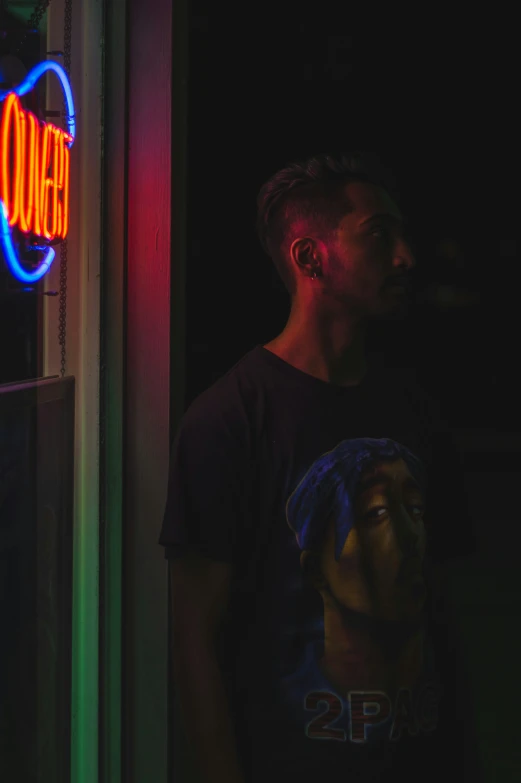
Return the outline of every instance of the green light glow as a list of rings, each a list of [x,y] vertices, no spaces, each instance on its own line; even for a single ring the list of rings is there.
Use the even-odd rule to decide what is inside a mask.
[[[78,431],[84,435],[80,437],[77,451],[74,552],[73,569],[73,627],[71,777],[73,783],[98,783],[98,612],[99,590],[99,530],[97,452],[97,433],[88,437],[86,406],[79,383],[77,413],[80,418]]]

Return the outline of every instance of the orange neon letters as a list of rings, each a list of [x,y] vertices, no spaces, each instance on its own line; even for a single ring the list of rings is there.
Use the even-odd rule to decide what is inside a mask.
[[[0,196],[6,207],[10,226],[17,225],[22,232],[35,234],[50,240],[67,237],[69,223],[69,198],[70,150],[68,144],[73,139],[67,132],[51,124],[40,124],[32,113],[22,109],[18,96],[13,92],[5,98],[0,127]]]

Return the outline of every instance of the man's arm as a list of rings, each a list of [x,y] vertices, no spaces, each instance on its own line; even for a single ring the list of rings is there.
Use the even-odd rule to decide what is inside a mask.
[[[175,688],[178,694],[185,735],[190,748],[194,769],[198,771],[200,783],[245,783],[240,769],[232,719],[216,654],[216,634],[222,621],[230,597],[231,566],[193,554],[170,561],[170,580],[173,632],[173,664]]]

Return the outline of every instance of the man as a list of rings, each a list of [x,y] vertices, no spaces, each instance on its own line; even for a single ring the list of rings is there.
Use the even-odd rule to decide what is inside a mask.
[[[406,532],[412,522],[399,489],[415,461],[438,468],[428,478],[433,522],[425,574],[430,587],[437,585],[435,564],[472,548],[460,498],[449,497],[449,484],[457,490],[457,477],[449,458],[450,447],[429,401],[410,379],[367,360],[366,335],[371,322],[406,313],[407,277],[415,262],[404,233],[403,216],[389,192],[360,160],[322,155],[279,171],[259,192],[259,234],[291,296],[291,310],[285,330],[265,346],[257,346],[190,406],[181,423],[173,450],[167,506],[160,541],[170,562],[175,683],[195,780],[205,783],[265,783],[269,775],[303,782],[327,779],[366,781],[396,774],[402,780],[428,780],[444,771],[450,755],[453,772],[463,780],[463,728],[449,720],[455,709],[454,698],[441,716],[442,730],[435,729],[439,697],[432,689],[412,705],[402,696],[435,667],[434,642],[423,650],[419,629],[420,598],[410,593],[412,616],[403,615],[409,575],[405,572],[422,558],[421,538]],[[388,521],[377,522],[387,502],[384,490],[369,514],[375,518],[365,529],[358,567],[367,574],[380,557],[380,564],[360,593],[348,551],[342,560],[353,635],[358,626],[358,643],[350,649],[351,667],[322,660],[322,671],[308,652],[318,640],[329,652],[341,638],[347,608],[334,614],[331,588],[316,569],[314,586],[312,557],[301,552],[292,511],[304,477],[323,500],[329,480],[311,467],[346,442],[367,443],[381,440],[397,458],[385,464],[394,490]],[[382,663],[390,658],[387,642],[401,638],[409,620],[418,631],[405,659],[382,675]],[[305,687],[298,710],[288,709],[288,697],[299,678]],[[432,593],[425,604],[440,627],[439,598]],[[338,485],[334,494],[338,508],[347,513],[349,496]],[[343,693],[323,688],[327,675]],[[324,628],[324,595],[329,602],[328,627]],[[372,624],[371,646],[360,629]],[[335,534],[335,554],[340,557],[342,537]],[[325,507],[322,521],[325,526],[334,509]],[[388,602],[378,617],[378,601]],[[418,721],[430,731],[417,732]],[[403,561],[405,571],[392,572]],[[347,537],[348,550],[357,537]],[[470,720],[464,722],[468,740]]]

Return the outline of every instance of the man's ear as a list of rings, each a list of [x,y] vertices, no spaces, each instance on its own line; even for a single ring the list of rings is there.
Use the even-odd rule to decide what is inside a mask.
[[[310,585],[319,591],[327,588],[327,582],[322,573],[320,565],[320,557],[317,552],[310,550],[305,550],[301,552],[300,561],[305,580]]]
[[[289,251],[292,263],[303,273],[307,276],[311,277],[314,271],[320,275],[322,257],[320,248],[316,240],[312,237],[301,237],[294,240],[291,245]]]

